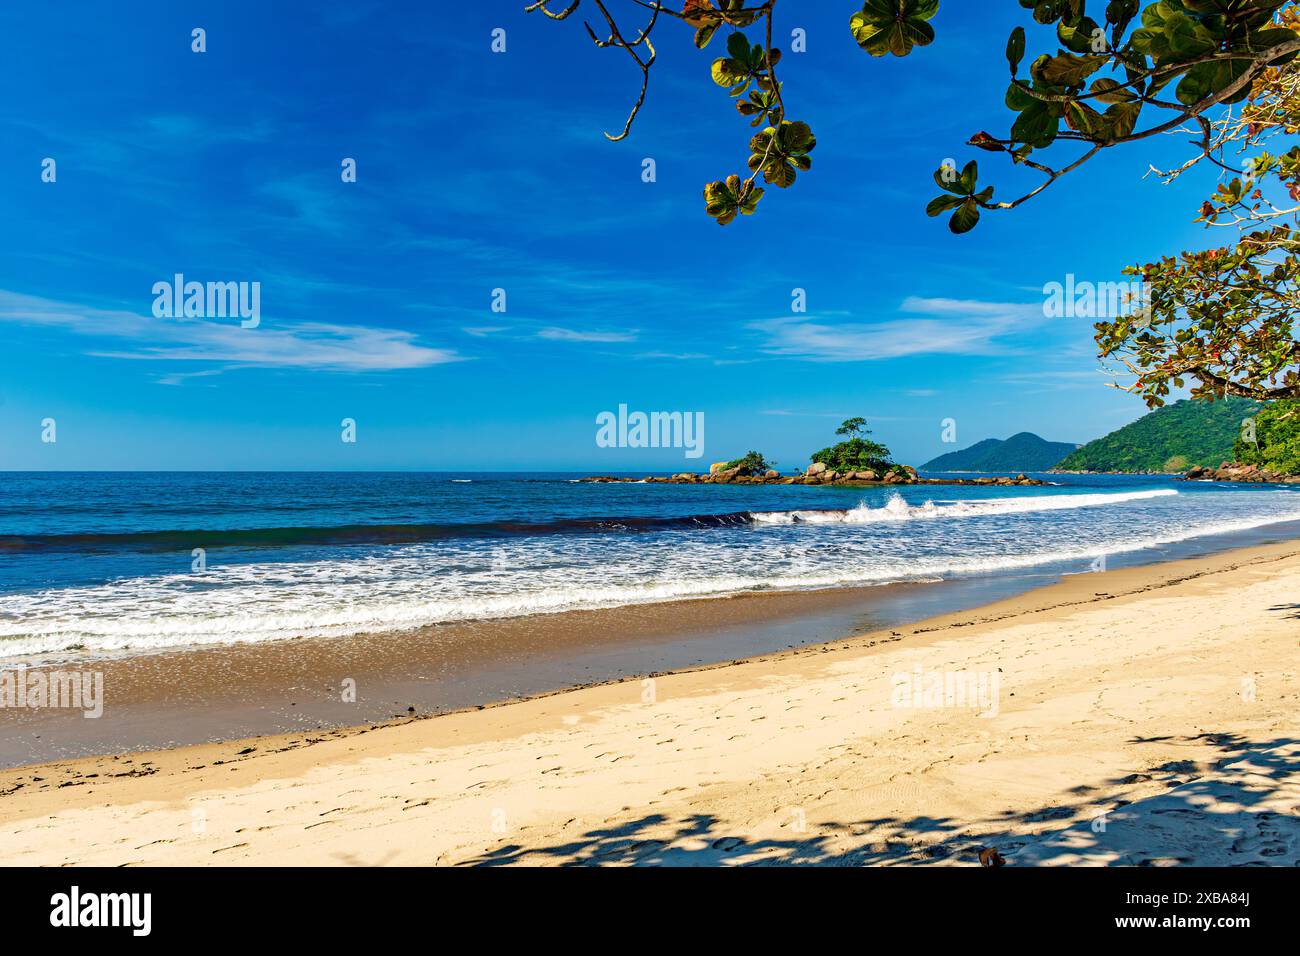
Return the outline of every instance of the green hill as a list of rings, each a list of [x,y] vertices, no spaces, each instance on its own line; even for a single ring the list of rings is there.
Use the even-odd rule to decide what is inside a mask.
[[[942,455],[921,466],[922,471],[955,472],[1013,472],[1044,471],[1051,468],[1066,455],[1076,450],[1079,446],[1071,443],[1049,442],[1032,433],[1024,432],[1005,440],[987,439],[963,450]]]
[[[1300,475],[1300,400],[1289,399],[1270,402],[1257,416],[1255,435],[1244,434],[1239,437],[1234,448],[1234,459],[1238,462],[1257,465],[1265,469],[1287,475]]]
[[[1064,471],[1166,472],[1183,471],[1194,466],[1215,467],[1234,458],[1234,444],[1240,433],[1243,420],[1255,416],[1262,406],[1247,399],[1229,398],[1221,401],[1183,400],[1150,413],[1138,420],[1084,446],[1058,463],[1056,469]]]

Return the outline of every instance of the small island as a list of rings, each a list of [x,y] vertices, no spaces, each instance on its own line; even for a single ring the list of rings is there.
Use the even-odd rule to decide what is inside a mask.
[[[600,483],[733,484],[878,486],[883,485],[1044,485],[1049,483],[1020,474],[1013,476],[981,476],[976,478],[946,479],[921,477],[914,467],[893,462],[887,447],[868,438],[865,418],[855,417],[844,422],[835,432],[845,440],[811,455],[811,464],[801,472],[785,475],[770,465],[761,453],[753,450],[740,459],[712,464],[708,473],[683,472],[669,476],[619,477],[606,475],[582,478],[583,482]]]

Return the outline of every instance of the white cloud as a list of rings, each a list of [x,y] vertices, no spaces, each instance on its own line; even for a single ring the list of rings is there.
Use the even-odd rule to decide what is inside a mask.
[[[653,351],[639,354],[635,357],[639,359],[650,360],[692,361],[709,359],[711,356],[705,353],[682,353],[663,351]]]
[[[582,331],[556,327],[549,327],[541,330],[536,334],[539,338],[558,341],[579,342],[609,343],[634,342],[637,336],[635,331]]]
[[[910,297],[903,302],[898,311],[918,316],[870,322],[829,323],[804,316],[790,316],[752,323],[750,327],[769,335],[763,350],[769,354],[820,361],[866,361],[927,354],[995,354],[1008,350],[999,340],[1027,331],[1044,320],[1041,304],[1003,303],[951,299]]]
[[[102,309],[0,291],[0,322],[61,328],[73,334],[100,339],[115,339],[129,344],[121,348],[97,347],[86,352],[91,355],[132,360],[224,363],[247,367],[294,368],[327,371],[356,372],[420,368],[464,359],[455,351],[421,346],[413,333],[401,330],[319,322],[281,322],[264,319],[258,328],[242,329],[237,320],[156,318],[122,310]],[[171,375],[167,382],[174,385],[180,379]]]
[[[770,409],[761,411],[762,415],[782,417],[808,417],[846,419],[851,416],[840,413],[812,412],[805,412],[782,409]]]

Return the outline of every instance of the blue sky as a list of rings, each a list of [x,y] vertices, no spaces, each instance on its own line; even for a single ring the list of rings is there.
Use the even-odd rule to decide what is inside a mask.
[[[818,138],[813,167],[790,191],[769,189],[758,214],[721,229],[703,214],[702,184],[743,168],[750,129],[707,73],[722,44],[697,52],[684,25],[662,22],[648,101],[627,141],[609,144],[600,132],[620,129],[641,75],[619,50],[596,50],[576,17],[561,24],[523,13],[523,1],[462,4],[347,1],[288,6],[248,0],[181,3],[133,1],[128,8],[81,2],[7,7],[0,15],[0,51],[8,93],[0,104],[0,179],[5,211],[0,258],[0,469],[687,469],[681,450],[598,449],[595,415],[618,408],[704,412],[706,463],[756,449],[792,468],[829,442],[840,418],[862,414],[901,460],[919,462],[942,452],[941,421],[956,419],[959,446],[1028,429],[1056,441],[1087,441],[1143,414],[1141,401],[1107,388],[1095,362],[1090,319],[1043,319],[1043,283],[1065,279],[1114,280],[1121,266],[1206,241],[1191,219],[1208,182],[1201,176],[1163,187],[1146,168],[1187,155],[1179,136],[1103,156],[1015,212],[988,216],[973,234],[957,238],[923,213],[940,162],[976,158],[1001,198],[1037,180],[963,144],[975,130],[1005,131],[1006,34],[1022,22],[1037,53],[1051,40],[1016,4],[945,0],[934,22],[939,41],[903,60],[873,60],[855,46],[846,25],[854,4],[833,0],[781,5],[776,46],[802,27],[809,49],[781,63],[789,117],[810,122]],[[261,282],[261,325],[248,330],[229,320],[154,318],[152,285],[178,272],[193,280]],[[806,289],[808,312],[791,314],[791,289]],[[357,421],[357,443],[340,442],[341,419]],[[206,29],[207,53],[191,52],[192,28]],[[342,158],[356,158],[357,182],[341,182]],[[57,443],[40,441],[44,418],[57,420]],[[506,53],[491,52],[492,29],[506,29]],[[57,182],[41,182],[43,158],[56,159]],[[644,158],[655,159],[657,182],[641,181]],[[506,289],[506,312],[490,310],[495,288]]]

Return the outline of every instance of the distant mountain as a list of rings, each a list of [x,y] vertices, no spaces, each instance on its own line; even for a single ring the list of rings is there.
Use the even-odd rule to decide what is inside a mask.
[[[1006,440],[987,439],[963,450],[942,455],[921,466],[921,471],[984,472],[1023,472],[1048,470],[1063,458],[1080,448],[1077,444],[1047,441],[1032,433],[1022,432]]]
[[[1235,397],[1212,403],[1200,400],[1183,400],[1150,413],[1138,420],[1084,446],[1058,463],[1057,470],[1067,471],[1172,472],[1183,471],[1195,466],[1215,467],[1234,458],[1234,443],[1240,434],[1243,420],[1255,416],[1261,407],[1257,402]]]

